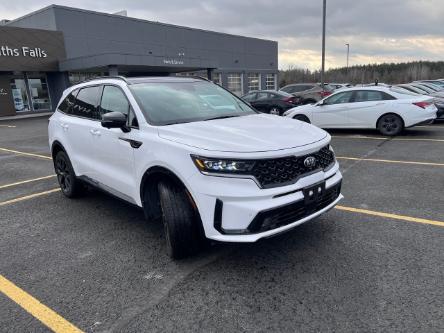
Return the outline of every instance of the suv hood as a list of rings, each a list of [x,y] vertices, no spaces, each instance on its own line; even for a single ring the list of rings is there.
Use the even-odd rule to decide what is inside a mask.
[[[211,151],[230,152],[256,152],[273,151],[294,148],[304,146],[321,140],[328,136],[326,132],[316,127],[306,123],[284,117],[275,116],[266,114],[258,114],[253,115],[222,119],[196,122],[164,126],[158,128],[159,137],[172,141],[198,148]]]

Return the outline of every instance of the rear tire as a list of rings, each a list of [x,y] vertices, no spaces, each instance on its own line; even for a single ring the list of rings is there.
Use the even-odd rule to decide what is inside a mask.
[[[381,134],[385,136],[394,136],[398,135],[403,131],[404,127],[404,123],[402,119],[402,118],[395,114],[388,114],[384,115],[378,120],[377,127]]]
[[[292,118],[303,122],[310,123],[310,120],[304,115],[296,115]]]
[[[172,182],[167,181],[163,181],[158,184],[159,194],[166,242],[167,254],[174,259],[179,259],[187,257],[197,253],[202,247],[204,238],[202,234],[202,224],[197,212],[193,207],[190,200],[191,200],[185,188],[178,186]]]
[[[69,158],[67,154],[63,151],[59,151],[56,155],[54,162],[54,166],[58,181],[62,192],[66,197],[70,198],[74,198],[80,196],[84,192],[84,188],[83,184],[76,176]]]

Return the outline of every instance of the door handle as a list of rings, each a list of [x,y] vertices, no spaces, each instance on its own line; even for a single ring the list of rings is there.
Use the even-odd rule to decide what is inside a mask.
[[[96,136],[100,136],[101,134],[101,132],[100,131],[95,129],[91,129],[90,132],[92,135]]]

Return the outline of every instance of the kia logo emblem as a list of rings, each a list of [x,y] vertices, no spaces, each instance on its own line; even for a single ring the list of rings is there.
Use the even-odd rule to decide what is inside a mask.
[[[305,158],[304,162],[304,166],[307,168],[314,168],[316,166],[316,162],[317,162],[316,158],[312,156],[308,156],[310,157]]]

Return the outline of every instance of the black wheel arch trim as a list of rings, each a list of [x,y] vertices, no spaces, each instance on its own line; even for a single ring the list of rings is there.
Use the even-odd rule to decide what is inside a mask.
[[[160,181],[164,177],[171,180],[179,186],[183,187],[188,195],[190,202],[196,211],[200,219],[200,214],[194,198],[192,194],[184,183],[181,179],[177,174],[166,167],[162,166],[152,166],[146,170],[143,175],[140,185],[140,193],[139,193],[142,205],[147,218],[147,213],[145,210],[145,204],[146,202],[144,196],[145,191],[146,187],[149,183],[148,181],[149,177],[153,177],[154,175],[158,175],[161,177],[157,180]]]

